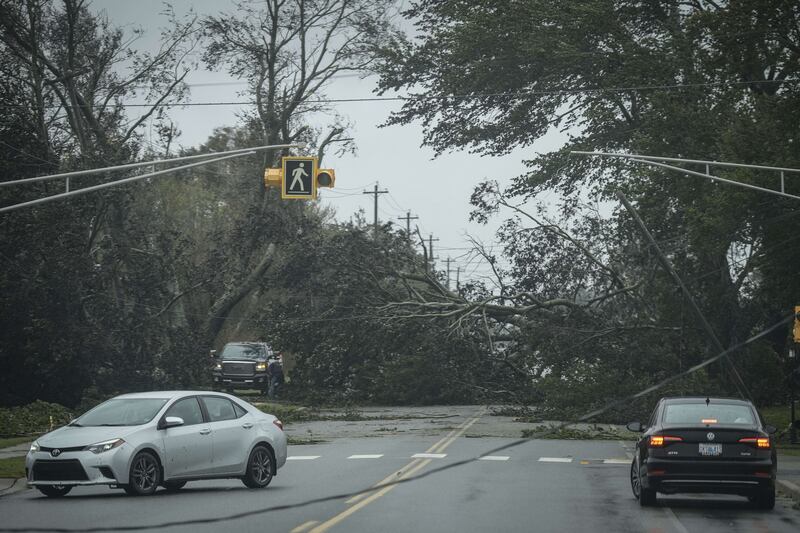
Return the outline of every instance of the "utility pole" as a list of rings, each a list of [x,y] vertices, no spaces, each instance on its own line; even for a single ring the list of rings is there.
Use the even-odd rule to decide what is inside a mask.
[[[435,241],[439,241],[440,239],[438,238],[434,239],[432,234],[430,234],[428,239],[429,243],[429,248],[430,266],[430,270],[433,271],[434,267],[434,259],[433,242]]]
[[[457,267],[456,272],[456,290],[459,291],[460,291],[460,267]]]
[[[450,283],[451,279],[450,275],[451,271],[450,265],[454,261],[448,256],[445,262],[446,262],[447,266],[447,289],[450,290]]]
[[[406,221],[407,231],[407,237],[410,242],[411,237],[410,226],[410,221],[413,220],[417,220],[420,218],[417,216],[411,216],[410,211],[408,211],[406,216],[404,217],[398,217],[399,220],[404,220]]]
[[[388,190],[379,190],[379,186],[377,182],[376,183],[373,191],[363,191],[363,195],[364,194],[374,195],[374,233],[377,237],[378,229],[378,194],[385,194],[389,192]]]

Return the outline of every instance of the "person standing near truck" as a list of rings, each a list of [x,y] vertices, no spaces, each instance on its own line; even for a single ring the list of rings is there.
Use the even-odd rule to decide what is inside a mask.
[[[275,399],[278,393],[278,391],[284,382],[284,377],[282,365],[279,359],[274,359],[269,363],[268,368],[269,383],[268,396],[271,399]]]

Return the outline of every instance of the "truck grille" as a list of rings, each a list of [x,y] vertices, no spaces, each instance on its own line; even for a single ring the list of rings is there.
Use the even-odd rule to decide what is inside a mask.
[[[68,460],[38,460],[34,463],[33,470],[33,481],[85,481],[89,479],[79,460],[75,459]]]
[[[223,373],[224,375],[241,376],[253,376],[255,372],[254,371],[255,363],[250,363],[228,362],[223,362],[222,367]]]

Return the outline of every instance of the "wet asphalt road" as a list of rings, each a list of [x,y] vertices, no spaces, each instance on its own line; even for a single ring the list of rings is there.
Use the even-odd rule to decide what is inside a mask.
[[[640,510],[629,489],[626,444],[615,441],[532,441],[491,454],[493,458],[477,460],[403,484],[371,491],[359,497],[302,505],[306,501],[336,494],[354,494],[389,477],[415,476],[463,460],[477,458],[493,449],[516,441],[508,438],[470,437],[468,430],[480,421],[468,415],[453,419],[449,428],[438,435],[394,435],[337,439],[321,444],[290,447],[290,460],[266,490],[248,490],[237,480],[192,482],[176,495],[160,491],[152,497],[134,498],[104,487],[76,488],[65,498],[52,501],[32,489],[0,498],[0,530],[40,528],[110,531],[119,526],[154,526],[150,531],[211,531],[342,532],[559,531],[733,532],[800,531],[800,514],[789,501],[781,498],[773,512],[756,511],[744,498],[720,496],[659,496],[658,507]],[[255,513],[239,518],[225,518],[242,513]],[[297,506],[265,512],[275,506]],[[419,452],[434,455],[415,458]],[[202,523],[186,523],[194,520],[210,520]],[[181,525],[165,527],[170,521]]]

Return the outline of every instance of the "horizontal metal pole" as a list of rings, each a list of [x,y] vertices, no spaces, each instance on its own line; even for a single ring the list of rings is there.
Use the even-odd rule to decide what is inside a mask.
[[[780,196],[800,200],[800,196],[791,195],[786,193],[752,185],[722,178],[708,174],[698,172],[653,161],[638,159],[631,159],[632,161],[660,167],[692,175],[697,176],[732,185],[762,192],[769,193]]]
[[[713,161],[686,159],[644,155],[580,151],[571,151],[570,154],[625,158],[629,159],[650,160],[712,165],[710,166],[716,166],[757,169],[800,173],[800,169],[736,163]]]
[[[300,148],[306,147],[304,143],[297,143],[293,144],[270,145],[219,152],[214,152],[210,153],[144,162],[140,162],[101,168],[76,171],[50,175],[0,182],[0,187],[18,185],[54,179],[65,178],[76,176],[90,175],[149,166],[207,158],[234,154],[247,153],[271,149],[299,147]]]
[[[163,175],[195,167],[214,163],[230,159],[251,155],[257,153],[253,150],[248,152],[230,155],[210,160],[198,162],[186,165],[162,170],[150,173],[118,180],[54,195],[34,200],[0,208],[0,213],[4,213],[10,211],[44,203],[99,190],[131,182]]]

